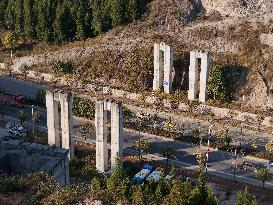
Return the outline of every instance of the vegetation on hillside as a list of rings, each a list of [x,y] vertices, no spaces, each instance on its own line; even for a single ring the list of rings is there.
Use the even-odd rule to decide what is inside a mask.
[[[140,17],[146,1],[142,0],[71,0],[67,1],[61,0],[2,0],[0,3],[0,22],[12,30],[24,37],[32,39],[37,39],[41,41],[55,43],[76,39],[82,40],[91,37],[115,27],[134,20]]]

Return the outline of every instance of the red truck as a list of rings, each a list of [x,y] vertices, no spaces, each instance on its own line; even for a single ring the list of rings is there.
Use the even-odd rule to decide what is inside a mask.
[[[0,95],[0,102],[10,105],[14,105],[21,108],[24,107],[25,103],[24,97],[23,96],[10,93],[1,92]]]

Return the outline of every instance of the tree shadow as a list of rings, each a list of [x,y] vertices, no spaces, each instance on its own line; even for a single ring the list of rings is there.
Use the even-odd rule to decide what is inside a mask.
[[[246,79],[248,68],[244,66],[236,65],[232,65],[232,64],[230,65],[226,65],[223,67],[225,74],[227,82],[229,88],[230,94],[235,95],[233,94],[237,91],[245,84],[246,80]],[[233,95],[232,97],[234,97]]]
[[[26,51],[33,50],[34,46],[38,45],[37,44],[37,42],[26,42],[28,43],[23,43],[17,46],[16,49],[18,51]]]
[[[180,55],[180,57],[174,61],[174,67],[175,73],[173,79],[173,90],[188,90],[189,82],[189,73],[190,57],[190,53],[187,52],[182,55]]]

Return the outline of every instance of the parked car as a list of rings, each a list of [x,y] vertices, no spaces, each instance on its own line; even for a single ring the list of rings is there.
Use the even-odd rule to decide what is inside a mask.
[[[260,169],[265,167],[263,166],[265,165],[257,163],[249,161],[244,161],[242,164],[241,170],[242,169],[256,172]]]
[[[162,174],[162,168],[159,167],[157,168],[146,178],[146,182],[149,183],[153,178],[154,182],[158,182],[160,178],[160,177]]]
[[[134,183],[140,184],[138,183],[143,183],[145,180],[150,174],[154,169],[154,167],[150,165],[146,164],[145,164],[140,172],[139,172],[135,175],[131,181]]]
[[[17,124],[18,125],[12,125],[9,123],[7,123],[6,126],[6,131],[10,133],[11,134],[16,135],[22,137],[26,137],[27,133],[26,129],[22,126]]]

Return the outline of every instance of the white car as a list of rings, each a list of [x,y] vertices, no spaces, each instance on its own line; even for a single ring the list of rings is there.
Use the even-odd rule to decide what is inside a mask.
[[[10,133],[11,134],[12,134],[22,137],[26,137],[27,133],[26,129],[24,128],[20,125],[15,125],[13,126],[8,123],[7,123],[6,127],[6,131]]]
[[[162,174],[161,168],[158,168],[150,174],[146,179],[146,182],[149,182],[153,179],[154,182],[158,182],[160,178],[160,177]]]

